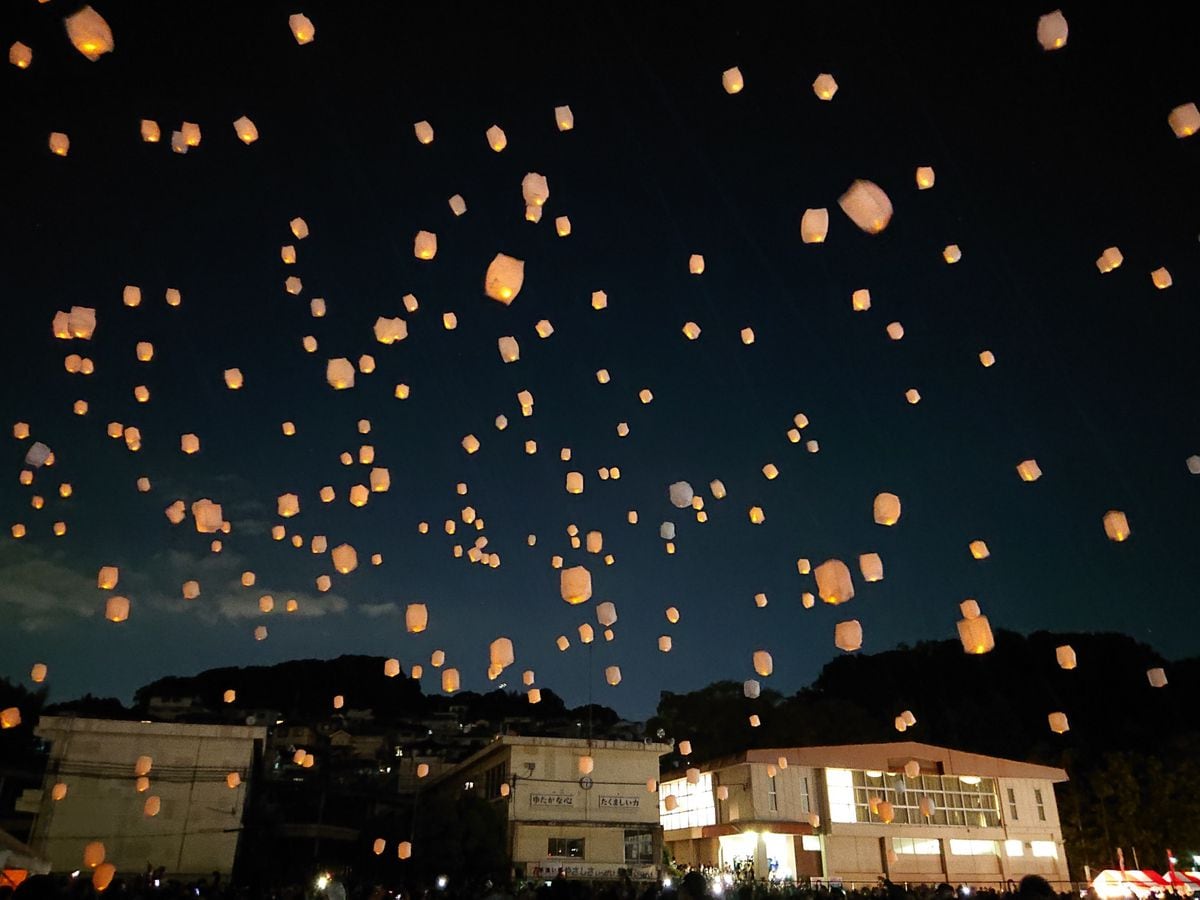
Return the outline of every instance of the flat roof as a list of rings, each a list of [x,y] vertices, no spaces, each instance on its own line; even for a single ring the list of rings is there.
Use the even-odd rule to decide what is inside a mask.
[[[265,726],[202,724],[101,719],[69,716],[41,716],[35,729],[37,736],[52,738],[47,732],[60,732],[83,733],[98,735],[108,734],[125,736],[132,735],[156,737],[212,738],[253,740],[266,738],[267,730]]]
[[[1066,771],[1061,768],[967,752],[914,741],[754,749],[708,761],[697,766],[702,771],[710,771],[744,763],[775,763],[783,756],[789,764],[822,768],[844,768],[888,771],[902,768],[905,762],[915,759],[923,763],[937,763],[944,774],[1015,778],[1033,778],[1061,782],[1069,780]],[[671,773],[663,777],[664,782],[683,775]]]
[[[671,744],[652,742],[648,740],[639,741],[591,740],[580,738],[567,738],[513,735],[497,735],[485,746],[433,778],[431,785],[453,776],[457,772],[506,747],[536,747],[580,750],[584,749],[630,751],[653,751],[660,757],[674,749]]]

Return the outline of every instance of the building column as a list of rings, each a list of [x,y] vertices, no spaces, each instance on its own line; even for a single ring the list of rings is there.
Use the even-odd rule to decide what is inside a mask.
[[[769,867],[765,842],[760,834],[756,834],[756,838],[754,856],[754,867],[756,879],[761,879],[766,880],[769,876]]]

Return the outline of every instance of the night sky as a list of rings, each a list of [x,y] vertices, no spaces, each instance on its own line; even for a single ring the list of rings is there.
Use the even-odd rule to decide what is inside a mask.
[[[93,64],[69,45],[61,21],[76,5],[19,0],[0,10],[0,40],[33,48],[33,66],[0,70],[4,184],[0,236],[0,407],[4,412],[0,558],[0,675],[26,680],[33,662],[47,662],[53,701],[89,692],[122,696],[159,675],[341,653],[379,654],[426,665],[425,690],[440,687],[428,655],[441,647],[469,690],[487,689],[488,642],[511,636],[517,663],[498,680],[516,689],[524,668],[573,703],[593,698],[638,718],[652,712],[658,692],[753,676],[751,652],[772,651],[775,689],[800,688],[834,655],[834,623],[859,618],[866,652],[954,635],[961,600],[976,598],[996,629],[1122,630],[1174,658],[1196,652],[1194,578],[1200,485],[1184,461],[1199,451],[1199,137],[1179,141],[1166,123],[1171,108],[1200,98],[1194,21],[1159,4],[1068,6],[1069,44],[1047,54],[1034,38],[1041,5],[803,4],[785,19],[776,5],[373,3],[96,3],[114,31],[116,50]],[[847,605],[803,610],[797,557],[846,560],[858,595]],[[879,183],[896,209],[883,234],[863,234],[838,208],[837,199],[857,177]],[[162,510],[206,496],[222,504],[232,528],[217,556],[189,521],[172,528]],[[524,288],[508,308],[483,295],[483,272],[498,251],[526,260]],[[371,468],[338,462],[367,442],[391,473],[391,490],[354,509],[346,494]],[[573,608],[561,600],[552,554],[592,570],[594,602]],[[602,599],[617,604],[616,639],[582,648],[575,631]],[[378,367],[344,392],[325,384],[326,360],[369,353]],[[55,340],[51,318],[74,305],[97,309],[92,341]],[[307,547],[313,534],[357,548],[360,568],[345,577]],[[540,224],[525,222],[521,178],[541,172],[551,188]],[[299,494],[302,512],[285,523],[306,548],[270,539],[278,494]],[[706,498],[707,524],[668,503],[667,485],[682,478]],[[27,488],[17,478],[32,440],[47,442],[58,460]],[[827,242],[802,244],[798,224],[806,207],[830,208]],[[568,524],[600,532],[615,564],[568,546]],[[899,494],[904,514],[892,529],[873,524],[872,500],[880,490]],[[450,555],[482,533],[502,561],[494,570]],[[385,347],[371,333],[377,316],[405,318],[409,338]],[[182,120],[200,124],[203,143],[180,156],[168,144]],[[1101,524],[1109,508],[1127,513],[1132,538],[1110,543]],[[429,631],[407,635],[402,611],[414,601],[429,605]],[[442,523],[469,504],[487,523],[446,536]],[[885,580],[865,585],[856,562],[864,551],[882,555]],[[316,41],[299,47],[287,19],[301,9],[316,24]],[[105,435],[111,421],[141,428],[140,453]],[[104,603],[113,592],[131,598],[129,622],[105,622]],[[436,259],[413,258],[417,230],[437,232]],[[831,103],[816,98],[811,82],[828,71],[840,86]],[[800,411],[817,454],[785,436]],[[230,124],[247,114],[261,138],[245,147]],[[1115,244],[1125,264],[1102,276],[1094,260]],[[90,378],[63,370],[69,352],[95,360]],[[516,336],[522,359],[503,365],[495,342]],[[116,591],[96,588],[100,565],[121,567]],[[1032,456],[1045,475],[1026,485],[1014,466]],[[740,66],[746,89],[727,95],[720,74]],[[50,131],[70,134],[66,159],[47,151]],[[162,143],[140,141],[141,118],[160,123]],[[937,185],[919,192],[913,170],[933,165]],[[556,130],[554,107],[571,106],[575,130]],[[582,496],[564,492],[568,469],[586,474]],[[484,132],[498,123],[509,146],[493,153]],[[658,536],[661,521],[677,525],[674,556]],[[871,310],[852,312],[851,292],[870,289]],[[1175,286],[1157,291],[1149,272],[1168,267]],[[122,306],[123,285],[141,286],[141,307]],[[200,454],[180,453],[181,433],[200,435]],[[226,390],[222,372],[242,370],[245,389]],[[992,557],[974,561],[967,543],[985,539]],[[417,120],[433,124],[433,144],[414,139]],[[533,392],[534,415],[522,417],[516,393]],[[136,361],[136,342],[154,342],[153,362]],[[287,226],[298,215],[312,231],[298,242]],[[469,209],[456,219],[446,201],[459,192]],[[181,599],[185,580],[200,580],[200,598]],[[619,687],[604,684],[605,665],[623,670]],[[32,427],[26,442],[7,434],[18,420]],[[469,457],[459,444],[471,432],[483,446]],[[704,274],[688,274],[690,254],[704,254]],[[299,297],[284,292],[287,275],[304,280]],[[558,215],[571,217],[571,236],[555,236]],[[328,315],[311,317],[310,298],[325,298]],[[963,249],[956,266],[941,259],[951,242]],[[258,613],[260,595],[275,597],[276,612]]]

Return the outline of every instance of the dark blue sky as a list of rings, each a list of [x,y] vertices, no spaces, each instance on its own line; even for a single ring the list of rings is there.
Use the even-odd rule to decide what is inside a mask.
[[[1200,137],[1177,141],[1166,124],[1171,108],[1200,97],[1192,44],[1196,23],[1160,7],[1068,7],[1069,46],[1046,54],[1034,40],[1040,5],[804,7],[793,22],[755,3],[669,8],[304,3],[318,36],[303,48],[290,38],[285,4],[102,4],[117,51],[92,64],[69,47],[60,23],[71,4],[26,2],[0,12],[0,37],[32,46],[33,66],[0,72],[5,188],[1,407],[57,452],[32,489],[17,484],[26,444],[8,438],[0,508],[30,536],[0,543],[0,674],[24,679],[32,662],[47,661],[54,700],[88,691],[123,696],[158,675],[351,651],[397,656],[408,666],[442,647],[469,689],[484,689],[488,642],[513,637],[517,664],[575,703],[592,696],[634,717],[651,712],[659,692],[752,675],[751,652],[770,649],[778,689],[803,686],[834,653],[833,624],[858,617],[868,651],[953,634],[961,600],[976,597],[995,627],[1126,631],[1173,657],[1197,651],[1191,620],[1200,487],[1184,460],[1200,450],[1195,346]],[[361,567],[320,597],[313,582],[331,561],[269,539],[278,494],[302,497],[289,531],[356,546]],[[574,632],[595,610],[563,604],[551,555],[592,569],[596,599],[617,603],[616,640],[581,650]],[[858,591],[850,605],[802,610],[798,557],[847,560]],[[854,178],[871,178],[890,194],[896,215],[881,236],[863,235],[836,206]],[[222,503],[234,527],[218,557],[189,524],[172,529],[161,510],[206,496]],[[498,570],[460,561],[442,524],[469,503],[483,518]],[[369,470],[337,461],[367,442],[392,475],[392,491],[355,510],[345,495]],[[482,295],[483,272],[497,251],[526,260],[525,288],[509,308]],[[203,143],[184,157],[138,139],[139,119],[156,118],[166,139],[183,119],[201,125]],[[120,627],[106,622],[95,572],[117,564],[134,614]],[[99,323],[91,343],[54,340],[51,317],[72,305],[95,306]],[[369,353],[379,368],[342,393],[324,384],[326,359]],[[520,179],[531,170],[547,176],[551,192],[541,224],[524,222]],[[666,486],[684,478],[706,496],[707,524],[669,506]],[[614,565],[568,547],[568,524],[602,531]],[[802,245],[798,221],[808,206],[831,209],[827,243]],[[882,489],[902,497],[903,518],[890,530],[872,523],[871,500]],[[376,317],[406,318],[409,339],[387,347],[372,339]],[[1128,513],[1132,539],[1108,542],[1100,521],[1110,507]],[[401,611],[410,601],[429,604],[429,631],[406,635]],[[300,615],[257,614],[261,594],[301,599]],[[139,454],[104,436],[110,420],[142,429]],[[882,555],[885,580],[863,585],[855,560],[864,551]],[[785,438],[797,411],[808,415],[817,455]],[[438,233],[437,258],[415,260],[411,241],[420,228]],[[1093,261],[1110,244],[1121,247],[1125,265],[1102,277]],[[67,375],[61,360],[74,351],[95,360],[94,376]],[[230,124],[242,114],[255,120],[261,140],[243,147]],[[832,103],[817,100],[810,85],[824,71],[841,86]],[[516,335],[522,360],[502,365],[495,340]],[[1021,484],[1014,465],[1035,456],[1045,475]],[[726,95],[720,73],[739,65],[746,90]],[[204,450],[192,458],[178,452],[180,433],[199,433]],[[46,151],[49,131],[71,135],[68,158]],[[571,105],[577,127],[558,133],[553,108]],[[586,473],[584,495],[564,493],[567,470]],[[662,520],[677,524],[676,555],[657,537]],[[936,168],[936,187],[917,191],[916,166]],[[483,135],[498,123],[509,147],[494,154]],[[124,284],[142,286],[141,308],[120,305]],[[1158,292],[1148,273],[1165,265],[1176,284]],[[873,308],[852,313],[850,294],[868,287]],[[221,372],[238,366],[245,389],[226,391]],[[411,125],[424,118],[437,138],[420,146]],[[993,556],[972,561],[966,544],[984,538]],[[535,415],[522,418],[515,394],[533,392]],[[312,236],[294,241],[287,222],[299,214]],[[153,363],[135,361],[139,340],[155,343]],[[181,600],[182,581],[201,581],[199,600]],[[459,192],[469,211],[455,219],[446,200]],[[713,501],[706,484],[719,476],[729,497]],[[296,244],[298,264],[281,264],[280,245]],[[689,254],[705,255],[704,275],[688,274]],[[304,279],[299,298],[282,290],[289,274]],[[602,680],[611,663],[625,674],[617,689]],[[310,317],[310,298],[325,297],[328,316]],[[557,215],[572,220],[571,237],[554,236]],[[483,443],[471,457],[459,445],[469,432]],[[964,254],[952,267],[940,255],[953,242]],[[694,343],[680,333],[690,319],[704,330]],[[596,469],[616,465],[622,478],[601,482]],[[591,309],[592,291],[607,291],[608,309]],[[181,289],[182,307],[163,302],[166,287]],[[533,331],[543,317],[556,329],[547,341]],[[766,524],[749,524],[750,505],[764,507]],[[899,320],[906,336],[891,342],[884,327]]]

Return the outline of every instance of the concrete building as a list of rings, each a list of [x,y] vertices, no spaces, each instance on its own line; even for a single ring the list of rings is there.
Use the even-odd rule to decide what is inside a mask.
[[[561,869],[567,878],[607,880],[627,874],[634,880],[649,881],[659,878],[662,858],[662,828],[659,822],[658,796],[646,787],[658,777],[660,757],[670,751],[670,745],[639,741],[614,741],[504,735],[437,778],[434,789],[456,793],[471,792],[503,807],[507,845],[515,876],[552,879]],[[591,772],[584,774],[580,763],[585,756],[592,760]]]
[[[660,787],[660,807],[666,847],[677,863],[753,873],[754,877],[872,885],[883,875],[896,882],[996,885],[1036,872],[1062,889],[1068,884],[1068,870],[1053,785],[1068,780],[1062,769],[972,754],[914,742],[753,750],[699,766],[695,784],[680,775],[666,777]]]
[[[29,846],[50,861],[54,872],[68,872],[81,867],[84,846],[91,841],[104,842],[107,860],[123,873],[144,871],[147,865],[164,867],[171,876],[204,876],[231,873],[241,830],[243,807],[255,760],[260,757],[267,730],[257,727],[153,723],[45,716],[34,732],[52,745]],[[146,789],[139,793],[135,765],[143,755],[152,761]],[[147,815],[147,799],[157,796],[160,808],[156,815]],[[55,785],[66,785],[66,796],[55,801]]]

